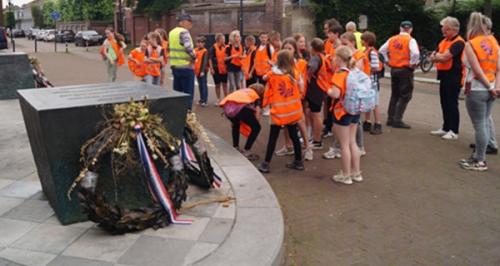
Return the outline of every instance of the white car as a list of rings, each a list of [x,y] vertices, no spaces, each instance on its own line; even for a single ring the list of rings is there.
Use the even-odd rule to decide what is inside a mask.
[[[51,42],[55,40],[56,30],[47,30],[43,36],[43,40],[47,42]]]

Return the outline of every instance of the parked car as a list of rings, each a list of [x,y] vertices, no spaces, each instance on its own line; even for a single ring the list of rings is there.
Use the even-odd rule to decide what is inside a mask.
[[[25,33],[24,30],[20,29],[13,29],[12,32],[14,38],[16,38],[25,37]]]
[[[56,30],[47,30],[47,31],[44,35],[43,40],[47,42],[51,42],[55,40]]]
[[[25,32],[26,34],[27,39],[30,40],[34,40],[36,36],[40,30],[38,29],[30,29]]]
[[[102,43],[103,37],[96,32],[97,31],[90,30],[88,31],[82,31],[78,32],[75,36],[75,45],[78,46],[85,46],[98,45]]]
[[[8,49],[8,39],[6,29],[4,27],[0,27],[0,50],[3,49]]]
[[[62,42],[60,43],[70,42],[74,42],[75,38],[75,33],[71,30],[61,30],[63,31],[58,31],[55,37],[56,42]]]
[[[41,30],[36,34],[35,39],[39,41],[43,40],[44,36],[46,32],[46,30],[42,30],[44,29]]]

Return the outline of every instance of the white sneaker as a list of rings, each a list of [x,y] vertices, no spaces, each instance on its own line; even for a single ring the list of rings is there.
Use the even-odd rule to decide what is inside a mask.
[[[338,174],[333,176],[332,179],[333,181],[341,183],[348,185],[354,184],[350,176],[346,176],[341,172]]]
[[[458,139],[458,135],[454,133],[454,132],[450,130],[450,131],[443,135],[441,138],[445,140],[456,140]]]
[[[438,129],[438,130],[431,131],[430,134],[436,136],[442,136],[446,134],[447,132],[442,129]]]
[[[285,146],[283,146],[283,147],[275,152],[276,156],[283,156],[292,155],[294,154],[294,150],[290,148],[288,148]]]
[[[263,112],[262,113],[263,116],[269,116],[270,114],[270,108],[265,108]]]
[[[324,159],[330,159],[341,158],[341,154],[339,149],[332,147],[330,147],[328,151],[329,152],[324,153],[323,156]]]
[[[362,182],[363,180],[363,176],[362,178],[361,171],[360,173],[352,175],[351,178],[352,180],[358,182]]]
[[[307,161],[312,161],[313,159],[313,150],[311,148],[307,148],[309,149],[306,149],[304,155],[304,159]]]
[[[360,153],[360,157],[367,155],[366,154],[366,152],[364,148],[361,148],[359,149]]]
[[[219,106],[219,100],[217,100],[212,104],[217,107]]]

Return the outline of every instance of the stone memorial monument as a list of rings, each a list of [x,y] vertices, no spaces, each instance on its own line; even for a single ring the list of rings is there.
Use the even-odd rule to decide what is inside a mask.
[[[35,82],[33,76],[32,68],[29,61],[28,57],[26,53],[13,53],[9,52],[7,53],[0,53],[0,100],[5,99],[13,99],[17,97],[16,91],[20,89],[29,89],[35,87]]]
[[[159,87],[139,82],[118,83],[86,85],[40,89],[18,90],[19,99],[32,151],[43,190],[62,225],[87,220],[86,215],[82,213],[76,193],[71,193],[71,201],[67,196],[67,192],[80,170],[80,148],[83,143],[94,136],[98,132],[99,124],[110,110],[113,104],[129,102],[131,98],[137,100],[147,97],[151,113],[160,114],[169,132],[176,137],[181,138],[184,128],[187,111],[186,107],[188,98],[186,94],[168,91]],[[151,196],[148,194],[144,178],[137,177],[139,173],[132,173],[120,178],[120,183],[112,178],[100,178],[99,181],[107,199],[119,204],[122,208],[135,208],[146,205],[151,202]],[[110,167],[105,174],[112,176]]]

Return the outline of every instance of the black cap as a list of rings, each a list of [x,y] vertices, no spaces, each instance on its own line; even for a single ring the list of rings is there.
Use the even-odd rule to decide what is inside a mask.
[[[408,20],[404,21],[402,21],[400,25],[400,27],[407,29],[413,28],[412,22]]]
[[[177,19],[178,22],[184,21],[188,21],[192,22],[192,17],[188,14],[182,14],[178,16]]]

